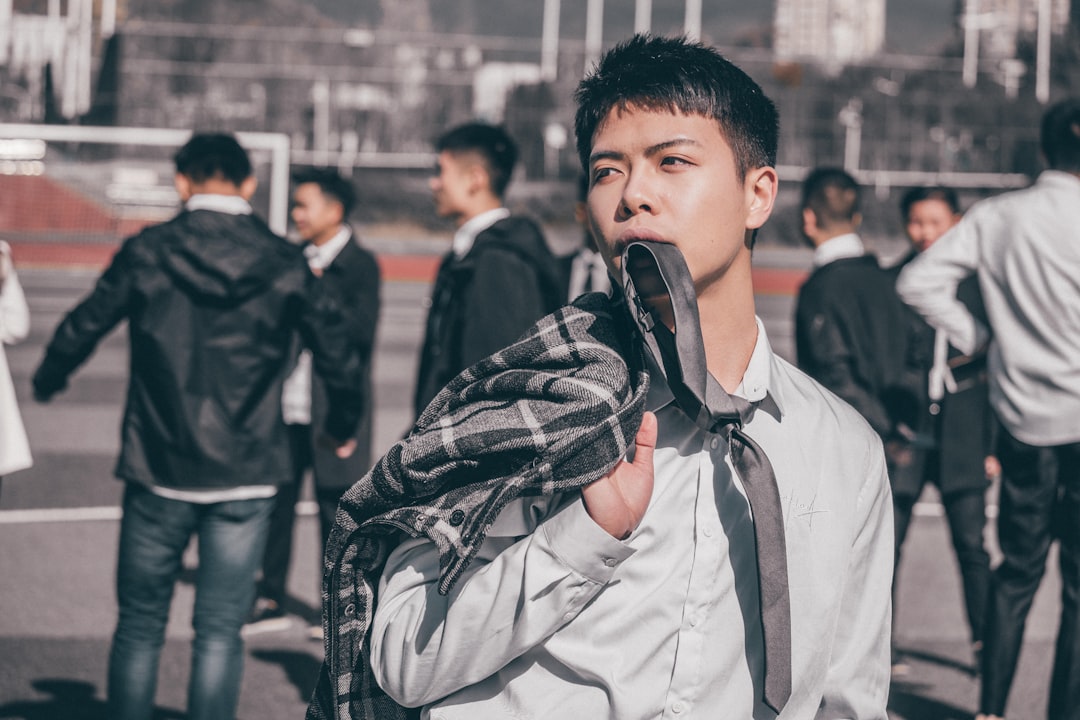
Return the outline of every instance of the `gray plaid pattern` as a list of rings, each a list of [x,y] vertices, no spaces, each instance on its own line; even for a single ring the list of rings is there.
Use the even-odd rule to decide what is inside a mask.
[[[624,304],[593,292],[537,322],[519,341],[462,372],[436,396],[407,437],[393,446],[365,477],[346,492],[339,505],[335,526],[327,542],[323,585],[325,659],[307,716],[308,720],[383,720],[418,717],[420,711],[401,708],[377,686],[371,670],[368,638],[380,573],[388,555],[404,535],[430,538],[441,552],[439,591],[446,595],[480,547],[489,527],[507,503],[519,497],[545,495],[578,489],[608,473],[625,454],[640,424],[649,383],[640,341]]]

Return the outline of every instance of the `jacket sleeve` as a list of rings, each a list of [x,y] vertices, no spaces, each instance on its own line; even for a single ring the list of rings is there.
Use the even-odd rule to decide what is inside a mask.
[[[30,326],[30,315],[22,288],[12,262],[9,245],[0,240],[0,343],[13,344],[21,341],[28,335]]]
[[[464,331],[461,340],[462,367],[467,367],[516,341],[530,326],[546,314],[546,306],[537,270],[521,254],[497,248],[491,248],[477,254],[473,278],[463,295]]]
[[[446,597],[438,593],[439,552],[428,539],[406,542],[390,555],[382,577],[371,635],[372,669],[381,688],[397,702],[407,707],[426,705],[487,678],[567,624],[604,588],[618,566],[634,553],[632,549],[608,535],[589,518],[578,494],[524,537],[500,535],[497,521],[466,573]],[[511,503],[500,518],[517,506]]]
[[[880,444],[874,441],[868,455],[864,480],[853,510],[857,515],[848,570],[841,598],[834,645],[829,661],[817,720],[887,720],[886,708],[890,684],[890,667],[894,531],[891,496],[884,458]]]
[[[100,340],[131,312],[137,251],[133,240],[128,240],[117,253],[88,296],[69,312],[57,328],[44,357],[33,378],[34,396],[38,401],[46,401],[66,387],[69,375],[82,364],[93,351]]]
[[[978,238],[974,221],[969,217],[962,220],[929,248],[914,259],[902,270],[897,281],[896,289],[902,300],[914,309],[933,327],[944,332],[953,346],[966,355],[972,355],[989,340],[989,331],[957,296],[958,285],[965,278],[975,273],[978,261]]]
[[[856,359],[839,315],[811,297],[802,297],[799,302],[796,313],[797,351],[797,364],[820,383],[854,407],[867,421],[880,437],[887,438],[893,433],[893,422],[883,400],[862,383],[856,371]]]
[[[360,352],[350,341],[348,321],[340,305],[313,274],[307,273],[298,328],[304,345],[311,350],[314,370],[326,387],[328,402],[327,414],[324,426],[327,434],[340,441],[345,441],[352,437],[360,418],[363,403],[362,360]]]

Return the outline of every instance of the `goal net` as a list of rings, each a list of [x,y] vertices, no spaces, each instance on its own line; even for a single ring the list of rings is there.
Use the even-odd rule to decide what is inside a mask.
[[[17,262],[32,264],[54,261],[83,265],[100,265],[107,261],[122,240],[150,224],[168,219],[178,211],[180,200],[173,186],[173,154],[191,137],[190,131],[152,128],[0,124],[0,238],[12,244]],[[289,192],[289,140],[286,135],[271,133],[237,133],[236,138],[248,151],[260,187],[252,201],[255,209],[279,235],[286,233]]]

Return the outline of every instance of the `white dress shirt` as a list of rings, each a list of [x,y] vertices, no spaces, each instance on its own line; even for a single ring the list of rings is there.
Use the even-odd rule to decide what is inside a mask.
[[[1012,436],[1030,445],[1047,446],[1080,441],[1080,244],[1076,241],[1080,220],[1080,177],[1053,170],[1043,172],[1033,186],[987,199],[975,204],[958,224],[903,268],[896,287],[902,299],[923,316],[930,325],[946,334],[950,343],[968,356],[986,344],[990,333],[956,297],[957,286],[965,277],[976,274],[994,337],[988,348],[989,394],[994,411]]]
[[[569,275],[567,300],[571,302],[586,291],[610,294],[611,286],[608,271],[601,254],[589,247],[582,247],[571,261],[571,270]]]
[[[853,232],[831,238],[815,248],[812,258],[812,264],[815,269],[821,267],[837,260],[864,256],[865,248],[859,236]]]
[[[475,216],[461,225],[454,234],[452,245],[452,252],[457,259],[464,257],[471,249],[477,236],[500,220],[510,217],[510,212],[507,208],[501,207],[487,211]]]
[[[723,437],[700,430],[674,403],[661,375],[656,371],[647,403],[659,420],[653,496],[641,524],[624,542],[610,537],[588,515],[579,494],[512,501],[500,515],[468,571],[446,597],[437,593],[438,551],[428,540],[407,540],[390,555],[380,585],[371,638],[373,670],[380,685],[400,703],[423,706],[422,717],[430,720],[526,718],[652,719],[774,718],[761,699],[764,675],[754,530],[749,506]],[[880,441],[857,412],[772,352],[759,320],[757,344],[737,394],[753,401],[770,394],[780,409],[781,421],[759,408],[746,430],[767,452],[775,471],[785,518],[792,624],[793,693],[781,717],[885,720],[888,691],[893,538],[891,502]]]

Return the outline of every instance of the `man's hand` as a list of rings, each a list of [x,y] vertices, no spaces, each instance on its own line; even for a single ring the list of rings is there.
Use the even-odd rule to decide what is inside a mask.
[[[333,451],[338,459],[347,459],[354,453],[357,447],[357,441],[354,437],[344,441],[338,440],[326,434],[319,436],[318,443],[320,446]]]
[[[657,435],[657,420],[653,413],[645,412],[635,440],[636,448],[633,462],[620,461],[610,474],[585,487],[582,494],[586,509],[591,518],[603,529],[617,539],[625,539],[635,530],[643,517],[651,497],[654,480],[653,456]]]

